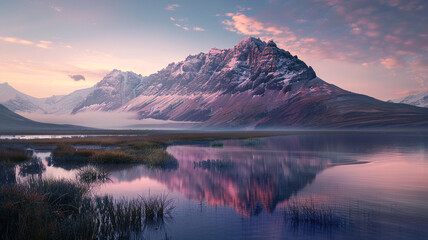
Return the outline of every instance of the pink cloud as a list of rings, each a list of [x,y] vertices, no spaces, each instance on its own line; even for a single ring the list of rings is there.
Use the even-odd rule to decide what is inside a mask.
[[[205,31],[205,29],[200,27],[193,27],[193,30],[196,31]]]
[[[369,37],[376,38],[374,37],[379,37],[380,35],[380,33],[376,31],[367,31],[365,34]]]
[[[385,68],[390,69],[402,68],[406,66],[406,64],[405,60],[400,57],[396,57],[396,56],[394,57],[390,57],[382,59],[380,59],[380,62]]]
[[[252,9],[248,7],[244,7],[238,6],[238,11],[242,11],[240,12],[244,11],[248,11],[252,10]]]
[[[35,44],[31,41],[26,40],[12,37],[0,37],[0,41],[1,40],[5,42],[21,44],[27,45],[31,45]]]
[[[393,7],[403,11],[415,11],[413,10],[419,11],[424,9],[425,8],[424,5],[422,5],[420,1],[408,0],[405,1],[401,0],[383,0],[382,2],[387,5],[391,7]]]
[[[48,41],[44,41],[34,42],[27,40],[22,39],[13,37],[0,37],[0,40],[6,42],[16,44],[29,45],[41,48],[49,49],[52,42]]]
[[[35,44],[36,47],[43,48],[47,49],[50,48],[50,44],[52,44],[52,42],[48,41],[40,41],[39,43]]]
[[[62,8],[57,6],[51,6],[50,8],[57,12],[62,12]]]
[[[362,33],[362,29],[358,27],[353,27],[351,31],[352,34],[356,35],[360,35]]]
[[[186,31],[190,30],[190,28],[179,24],[178,23],[174,23],[176,24],[174,25],[180,28],[181,28]]]
[[[385,41],[390,42],[397,44],[401,43],[403,40],[400,38],[396,36],[388,35],[385,36]]]
[[[410,95],[416,94],[420,91],[410,90],[406,90],[398,92],[396,94],[405,96]]]
[[[171,11],[175,11],[176,9],[177,8],[181,6],[178,4],[171,4],[169,5],[168,5],[164,8],[167,10]]]
[[[225,14],[232,19],[227,19],[222,22],[226,27],[227,30],[235,32],[242,35],[261,35],[274,36],[278,36],[282,34],[288,34],[290,38],[295,39],[295,35],[286,27],[279,27],[267,24],[260,21],[253,17],[249,17],[242,13],[229,13]]]

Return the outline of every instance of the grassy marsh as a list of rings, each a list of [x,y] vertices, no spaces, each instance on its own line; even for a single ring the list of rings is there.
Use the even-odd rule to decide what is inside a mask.
[[[31,157],[28,152],[21,148],[16,148],[4,146],[0,146],[0,162],[6,162],[17,163],[26,161],[30,159]]]
[[[52,153],[52,159],[55,164],[121,164],[132,163],[145,164],[152,167],[167,167],[173,165],[178,165],[176,159],[166,152],[166,148],[162,145],[150,144],[146,144],[134,145],[128,148],[113,149],[76,149],[72,146],[67,144],[61,144],[56,147]]]
[[[35,239],[127,239],[141,235],[145,229],[154,223],[161,224],[166,216],[171,216],[173,207],[172,202],[166,195],[129,200],[125,199],[114,199],[109,196],[91,196],[89,185],[67,180],[45,180],[39,179],[15,184],[10,186],[4,185],[0,187],[0,239],[26,239],[30,236]]]

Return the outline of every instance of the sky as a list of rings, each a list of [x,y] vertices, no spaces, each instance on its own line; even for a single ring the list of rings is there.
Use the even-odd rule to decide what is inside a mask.
[[[184,60],[187,55],[207,52],[212,48],[231,48],[246,36],[260,37],[263,41],[273,39],[279,47],[289,51],[314,68],[319,77],[344,89],[385,100],[398,98],[406,95],[428,90],[428,0],[219,0],[213,1],[191,0],[75,0],[71,1],[39,0],[1,0],[0,5],[0,83],[7,82],[21,92],[38,97],[66,94],[76,90],[92,86],[113,69],[136,72],[144,76],[155,73],[170,63]]]

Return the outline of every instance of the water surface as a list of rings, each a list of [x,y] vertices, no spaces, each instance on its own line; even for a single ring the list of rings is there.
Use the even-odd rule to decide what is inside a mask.
[[[204,142],[188,145],[173,145],[168,147],[167,151],[178,160],[180,166],[170,169],[153,169],[141,165],[113,166],[107,167],[111,181],[93,187],[97,195],[109,194],[119,198],[124,197],[130,198],[165,193],[174,200],[173,218],[166,222],[163,228],[148,233],[150,239],[164,239],[166,235],[172,239],[367,239],[428,239],[428,136],[420,135],[333,134],[329,135],[302,135],[243,140],[222,140],[223,146]],[[290,221],[285,214],[288,204],[309,202],[334,209],[334,215],[344,221],[339,225],[324,225]],[[34,151],[45,168],[38,173],[20,174],[20,168],[15,169],[18,182],[30,177],[62,177],[74,179],[79,167],[55,167],[50,160],[50,152]]]

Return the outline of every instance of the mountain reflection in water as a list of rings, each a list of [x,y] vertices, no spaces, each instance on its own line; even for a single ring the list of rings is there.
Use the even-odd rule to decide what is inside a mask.
[[[331,136],[314,135],[310,136],[268,138],[255,140],[250,144],[246,141],[229,140],[224,142],[224,148],[209,147],[208,143],[200,145],[177,145],[168,147],[168,152],[178,160],[180,166],[175,170],[149,170],[144,167],[136,167],[122,171],[118,174],[112,173],[111,178],[119,182],[135,180],[144,176],[163,184],[170,190],[182,193],[189,199],[206,202],[211,205],[223,205],[232,207],[240,214],[247,217],[258,214],[263,210],[269,213],[273,212],[278,204],[288,199],[313,181],[322,170],[336,165],[366,163],[364,160],[358,159],[365,154],[370,154],[393,147],[396,137],[354,135],[346,136],[337,135]],[[208,160],[212,162],[220,162],[226,164],[226,167],[201,167],[201,163],[206,165]],[[412,140],[407,143],[412,145]]]

